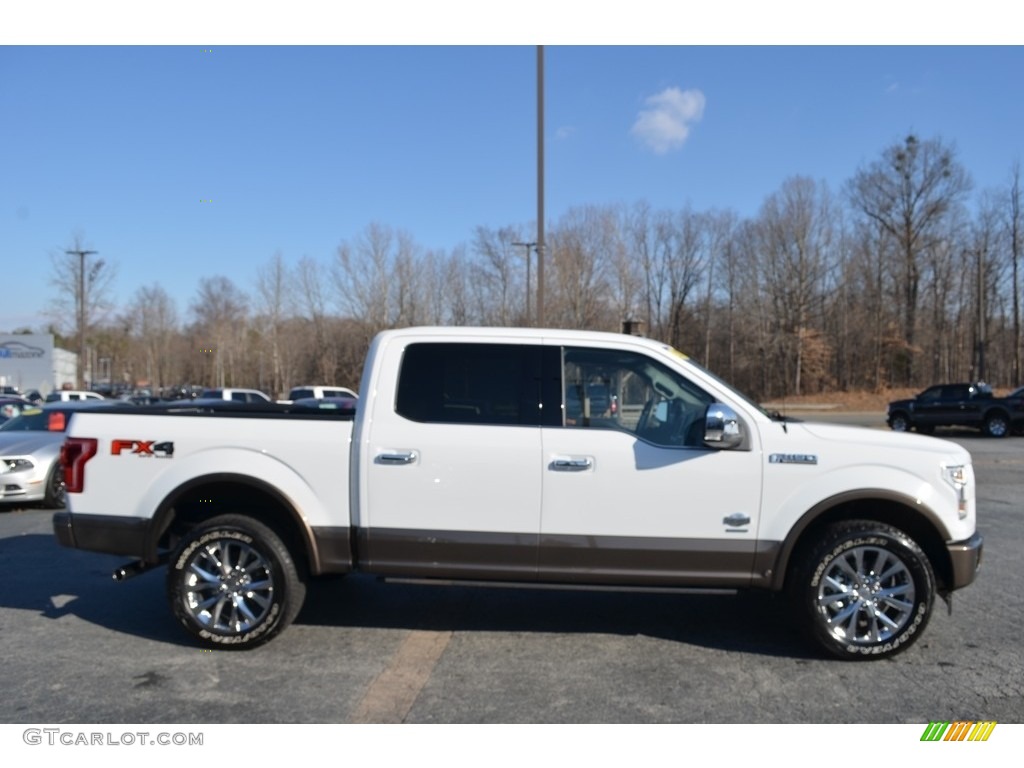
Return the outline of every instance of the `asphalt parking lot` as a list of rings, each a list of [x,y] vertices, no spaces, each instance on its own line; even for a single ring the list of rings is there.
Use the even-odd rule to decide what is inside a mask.
[[[877,663],[825,661],[808,649],[778,601],[768,596],[663,595],[386,584],[364,576],[315,583],[296,623],[272,643],[250,652],[203,651],[176,626],[164,601],[162,569],[116,584],[109,574],[126,559],[60,548],[53,537],[49,510],[0,507],[0,633],[5,659],[0,668],[0,721],[10,723],[620,723],[925,723],[943,718],[1024,722],[1024,573],[1019,564],[1024,545],[1024,438],[988,439],[965,432],[947,433],[971,451],[978,480],[979,526],[986,539],[984,565],[976,583],[956,595],[951,616],[940,602],[924,637],[903,655]],[[879,426],[881,418],[845,415],[833,418]]]

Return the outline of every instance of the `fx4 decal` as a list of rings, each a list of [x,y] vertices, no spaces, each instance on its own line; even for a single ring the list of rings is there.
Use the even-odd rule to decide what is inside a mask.
[[[111,442],[111,454],[117,456],[127,453],[140,456],[162,458],[173,458],[174,448],[173,442],[167,441],[162,442],[118,439]]]

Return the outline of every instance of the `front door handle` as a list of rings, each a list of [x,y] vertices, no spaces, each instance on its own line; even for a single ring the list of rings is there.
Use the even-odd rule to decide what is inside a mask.
[[[378,454],[375,458],[375,462],[381,464],[399,465],[410,464],[417,460],[417,451],[407,451],[405,452],[398,452]]]
[[[593,460],[589,457],[575,457],[573,458],[557,458],[553,460],[549,466],[553,471],[574,472],[579,472],[588,470],[593,467]]]
[[[734,513],[724,518],[723,523],[730,527],[739,527],[747,525],[751,522],[751,518],[749,516],[742,513]]]

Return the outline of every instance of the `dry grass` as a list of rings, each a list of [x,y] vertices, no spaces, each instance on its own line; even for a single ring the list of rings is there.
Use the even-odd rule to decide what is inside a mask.
[[[876,391],[835,391],[797,397],[775,398],[770,404],[774,409],[784,405],[789,410],[798,409],[802,406],[811,406],[815,408],[826,408],[842,411],[859,412],[884,412],[889,402],[900,399],[912,397],[923,388],[895,388]]]
[[[813,410],[828,408],[832,410],[856,412],[885,412],[889,402],[913,397],[927,387],[916,387],[912,388],[892,388],[875,391],[836,391],[798,397],[774,398],[771,403],[772,408],[780,409],[783,405],[789,410],[799,410],[801,406],[808,406]],[[994,396],[999,397],[1008,395],[1011,390],[1007,388],[994,388]]]

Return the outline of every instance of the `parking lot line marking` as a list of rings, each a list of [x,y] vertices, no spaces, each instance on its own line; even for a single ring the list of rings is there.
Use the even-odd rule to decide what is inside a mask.
[[[439,631],[412,630],[402,643],[387,666],[373,681],[357,706],[350,722],[355,723],[399,723],[403,722],[451,639],[452,631]]]

